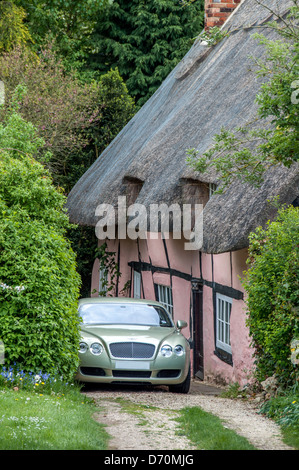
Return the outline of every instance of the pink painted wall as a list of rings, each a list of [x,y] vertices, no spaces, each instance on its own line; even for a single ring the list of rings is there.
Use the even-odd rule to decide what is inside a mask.
[[[244,292],[239,278],[246,268],[247,250],[213,255],[184,250],[184,240],[178,240],[168,239],[163,242],[160,236],[158,239],[109,241],[108,246],[109,251],[114,251],[119,258],[121,275],[118,286],[119,293],[126,282],[133,279],[133,269],[128,263],[143,263],[141,271],[142,283],[141,296],[155,301],[155,293],[154,284],[161,284],[172,288],[173,300],[173,316],[175,322],[179,319],[188,321],[188,327],[182,331],[188,339],[194,339],[193,323],[191,278],[204,279],[203,294],[203,336],[204,358],[204,379],[227,383],[239,382],[242,386],[249,381],[253,370],[252,352],[247,328],[245,324],[246,318],[244,301],[233,299],[230,327],[232,355],[233,365],[226,363],[215,354],[215,338],[213,288],[218,285]],[[92,290],[99,285],[98,261],[94,265],[92,280]],[[133,296],[133,283],[130,292],[121,295]]]

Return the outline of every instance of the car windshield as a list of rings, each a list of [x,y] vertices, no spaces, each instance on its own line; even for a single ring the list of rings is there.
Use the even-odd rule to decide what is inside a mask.
[[[107,304],[103,303],[99,304],[95,303],[88,303],[80,305],[79,312],[84,324],[122,324],[120,325],[128,324],[152,326],[172,327],[173,323],[165,310],[161,307],[147,304],[135,304],[123,303],[119,304],[117,303]]]

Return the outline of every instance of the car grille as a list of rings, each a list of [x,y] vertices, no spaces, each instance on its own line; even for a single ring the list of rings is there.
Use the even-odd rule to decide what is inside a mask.
[[[114,370],[112,373],[113,377],[124,378],[150,378],[151,376],[151,371],[135,371],[137,370],[131,371],[127,371]]]
[[[120,358],[125,358],[146,359],[150,358],[154,355],[155,349],[155,345],[146,343],[128,342],[119,342],[117,343],[111,343],[109,347],[110,347],[110,351],[113,357]]]

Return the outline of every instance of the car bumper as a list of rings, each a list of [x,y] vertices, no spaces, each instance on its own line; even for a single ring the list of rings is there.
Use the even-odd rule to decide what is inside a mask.
[[[161,361],[159,365],[154,361],[133,361],[127,360],[109,361],[111,364],[103,364],[99,360],[97,364],[94,360],[90,363],[82,360],[76,376],[76,380],[82,382],[107,383],[107,384],[118,383],[137,383],[135,384],[145,383],[155,385],[165,385],[180,384],[186,379],[189,369],[189,354],[188,357],[175,358],[176,360],[171,362],[165,358]]]

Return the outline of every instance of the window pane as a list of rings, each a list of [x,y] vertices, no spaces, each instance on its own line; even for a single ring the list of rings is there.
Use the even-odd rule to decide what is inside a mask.
[[[157,287],[158,301],[162,303],[170,314],[171,315],[173,315],[173,308],[172,291],[170,287],[162,285],[156,284]]]
[[[230,353],[231,353],[230,338],[230,317],[231,313],[232,299],[226,296],[217,293],[216,296],[216,346]]]
[[[141,298],[141,273],[134,271],[134,295],[133,293],[134,298]]]

